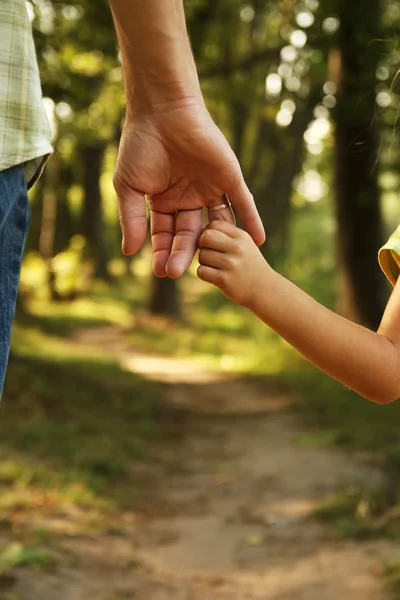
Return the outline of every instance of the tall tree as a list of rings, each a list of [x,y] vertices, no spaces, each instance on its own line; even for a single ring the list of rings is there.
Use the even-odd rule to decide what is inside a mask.
[[[376,124],[376,83],[375,74],[380,60],[382,48],[377,41],[381,36],[381,0],[370,0],[367,10],[360,11],[359,4],[342,0],[337,0],[337,11],[340,22],[338,37],[339,50],[332,60],[333,67],[337,74],[337,109],[333,112],[336,125],[336,156],[335,167],[336,177],[335,186],[338,228],[338,243],[340,266],[343,279],[342,283],[346,301],[344,307],[346,311],[356,315],[361,322],[376,328],[381,318],[385,301],[384,281],[378,267],[376,257],[382,241],[382,222],[378,181],[378,134]]]
[[[82,176],[84,196],[82,218],[82,232],[87,241],[87,246],[89,251],[89,255],[94,259],[95,269],[94,276],[106,280],[110,280],[110,275],[108,269],[108,257],[105,239],[105,230],[102,212],[102,199],[100,185],[100,178],[101,174],[105,148],[104,144],[96,143],[98,144],[82,144],[80,148],[80,152],[82,163]]]
[[[177,281],[169,278],[158,278],[152,275],[149,301],[148,306],[150,312],[155,315],[162,315],[170,318],[177,319],[181,317],[181,307],[179,290]]]

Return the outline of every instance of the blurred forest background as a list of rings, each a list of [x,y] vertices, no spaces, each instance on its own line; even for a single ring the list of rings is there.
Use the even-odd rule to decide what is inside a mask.
[[[211,2],[187,1],[188,26],[204,94],[211,113],[226,134],[243,167],[245,177],[256,198],[269,237],[264,252],[270,262],[296,279],[319,279],[338,271],[340,284],[325,291],[324,298],[370,326],[378,325],[384,303],[386,286],[376,264],[377,249],[397,221],[396,207],[399,167],[396,124],[398,105],[395,76],[400,60],[395,41],[400,23],[400,10],[395,2],[375,1],[366,14],[342,2],[312,0],[245,3],[228,0]],[[54,301],[83,294],[97,278],[112,283],[135,271],[135,259],[122,261],[115,197],[110,181],[124,116],[124,99],[115,36],[107,2],[54,2],[38,0],[27,4],[32,17],[46,102],[53,126],[56,152],[44,177],[32,193],[32,228],[26,265],[43,262],[46,266],[49,291]],[[148,309],[152,313],[182,317],[179,283],[149,280]],[[33,293],[36,283],[25,280],[25,293]],[[326,243],[319,244],[316,231],[324,232]],[[337,253],[329,241],[337,233]],[[299,232],[299,222],[304,223],[304,231]]]
[[[46,106],[52,124],[55,153],[31,194],[32,224],[23,267],[11,359],[2,408],[0,482],[10,491],[0,499],[5,518],[11,521],[38,488],[56,490],[74,502],[90,504],[99,495],[115,499],[128,484],[127,463],[145,451],[147,441],[161,435],[159,390],[127,367],[111,343],[96,342],[96,334],[109,327],[133,352],[196,360],[213,371],[264,376],[266,389],[272,383],[303,399],[299,411],[332,442],[376,453],[399,479],[398,423],[400,415],[397,406],[382,409],[372,406],[310,368],[287,345],[254,318],[196,279],[196,264],[182,280],[155,279],[150,272],[150,245],[131,258],[121,256],[117,203],[111,180],[124,117],[124,98],[118,50],[107,0],[33,0],[27,4],[34,32]],[[236,152],[265,224],[268,240],[262,250],[269,263],[325,305],[372,328],[378,326],[390,289],[377,264],[377,250],[400,222],[399,80],[395,76],[400,64],[400,4],[394,0],[369,0],[368,5],[342,0],[186,0],[186,11],[189,33],[207,106]],[[374,516],[373,510],[361,517],[352,503],[348,509],[364,533]],[[383,505],[398,505],[397,486]],[[81,343],[92,329],[92,344]]]

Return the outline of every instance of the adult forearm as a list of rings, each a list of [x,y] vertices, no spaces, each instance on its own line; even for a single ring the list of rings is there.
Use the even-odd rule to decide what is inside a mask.
[[[268,286],[261,287],[251,307],[253,312],[315,365],[332,377],[374,402],[386,403],[396,399],[400,394],[400,370],[399,349],[384,335],[370,331],[328,310],[279,274],[274,274],[273,279],[268,281]]]
[[[176,102],[193,100],[197,102],[202,100],[197,73],[186,29],[183,0],[109,0],[115,21],[122,57],[128,118],[131,111],[140,111],[157,110]]]

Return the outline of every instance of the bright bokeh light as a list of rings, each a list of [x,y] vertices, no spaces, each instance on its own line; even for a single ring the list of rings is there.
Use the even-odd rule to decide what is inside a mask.
[[[379,106],[385,108],[389,106],[392,102],[392,97],[389,91],[381,91],[377,94],[376,99],[376,101]]]
[[[322,154],[323,150],[324,147],[322,142],[321,141],[317,141],[315,142],[307,145],[307,149],[310,154],[314,155],[318,155]]]
[[[297,14],[296,18],[297,24],[301,27],[306,28],[312,26],[315,20],[314,16],[311,11],[302,11]]]
[[[377,68],[376,73],[377,80],[384,81],[388,79],[390,74],[389,69],[385,66],[381,66]]]
[[[282,80],[279,74],[275,73],[271,74],[269,74],[266,79],[266,91],[267,95],[272,96],[278,96],[280,93],[282,89]]]
[[[73,112],[71,107],[68,103],[64,102],[59,102],[56,106],[55,108],[55,112],[58,117],[62,120],[69,120],[73,117]]]
[[[41,32],[46,35],[53,33],[54,29],[55,11],[53,5],[49,1],[44,2],[36,3],[39,19],[39,28]]]
[[[326,195],[327,191],[327,187],[325,183],[318,172],[314,170],[307,170],[300,178],[298,183],[297,188],[298,193],[302,195],[307,201],[312,202],[316,202],[322,199]]]
[[[67,20],[76,20],[80,17],[83,10],[82,7],[79,11],[79,8],[75,6],[71,5],[65,5],[62,9],[62,13],[63,17]]]
[[[329,110],[324,106],[320,104],[319,104],[315,107],[314,111],[314,115],[316,119],[323,118],[328,119],[329,117]]]
[[[276,123],[281,127],[287,127],[292,122],[293,118],[293,113],[287,110],[283,109],[281,109],[278,113],[276,117]]]
[[[328,17],[323,21],[322,26],[324,32],[329,34],[333,34],[337,32],[340,26],[340,22],[338,18],[336,17]]]
[[[241,9],[240,13],[240,17],[243,22],[248,23],[252,22],[254,19],[255,15],[255,11],[253,7],[249,5],[246,6]]]
[[[295,92],[299,90],[301,86],[301,82],[299,78],[294,76],[292,76],[287,79],[286,84],[286,88],[290,91]]]
[[[323,141],[330,135],[332,127],[330,121],[325,117],[319,117],[311,122],[304,134],[304,140],[307,146],[307,149],[310,154],[317,155],[322,154],[324,146]]]
[[[304,31],[299,29],[300,30],[297,30],[293,31],[290,37],[290,41],[292,46],[299,49],[304,47],[307,41],[307,35]]]
[[[331,132],[331,124],[329,120],[324,118],[319,118],[312,121],[304,134],[304,139],[308,145],[323,140],[327,138]]]
[[[306,8],[315,13],[319,6],[319,1],[317,0],[305,0],[305,4]]]
[[[291,99],[286,99],[282,101],[281,106],[281,110],[289,112],[293,115],[296,110],[296,103]]]
[[[323,89],[324,93],[327,95],[335,95],[337,91],[337,86],[335,82],[331,81],[327,81],[324,86]]]
[[[297,49],[290,45],[287,45],[281,49],[281,60],[288,63],[293,62],[297,59],[298,55],[298,53]]]
[[[285,63],[281,63],[278,69],[278,73],[281,77],[285,79],[291,76],[293,71],[293,69],[289,64]]]
[[[337,103],[337,102],[336,98],[332,95],[326,95],[323,99],[323,104],[326,108],[331,109],[335,107]]]

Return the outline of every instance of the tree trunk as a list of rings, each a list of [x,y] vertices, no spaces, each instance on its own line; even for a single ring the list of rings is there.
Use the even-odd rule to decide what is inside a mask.
[[[371,0],[366,11],[360,15],[359,7],[347,0],[338,0],[340,27],[340,57],[338,73],[338,103],[335,111],[336,129],[336,169],[335,178],[339,260],[341,271],[341,308],[347,316],[353,316],[366,325],[376,329],[380,321],[385,303],[384,281],[377,263],[377,253],[382,241],[382,224],[377,170],[378,136],[374,123],[375,103],[375,73],[380,57],[380,46],[375,40],[380,37],[380,0]]]
[[[68,201],[68,192],[73,182],[74,178],[71,166],[70,164],[61,163],[60,168],[60,178],[57,191],[58,208],[56,218],[54,248],[54,254],[57,254],[63,251],[68,247],[70,240],[77,231]]]
[[[87,242],[89,256],[94,259],[95,269],[94,276],[109,281],[110,277],[107,264],[108,260],[102,211],[102,202],[100,186],[100,180],[102,165],[105,149],[105,145],[82,145],[81,149],[83,176],[84,202],[82,220],[82,230]]]
[[[275,148],[275,162],[270,177],[261,190],[257,191],[257,196],[259,200],[257,205],[267,233],[267,242],[261,249],[264,255],[272,265],[276,265],[284,257],[287,237],[287,231],[290,215],[293,179],[300,172],[304,151],[303,135],[311,120],[315,103],[311,100],[306,107],[297,109],[292,122],[285,131],[284,137]]]
[[[181,309],[179,293],[176,280],[171,279],[167,277],[163,278],[158,278],[152,275],[150,296],[148,308],[151,313],[155,315],[161,315],[177,319],[181,317]]]
[[[42,205],[42,216],[39,240],[39,251],[46,264],[48,284],[52,299],[57,300],[59,296],[56,287],[55,274],[53,270],[54,245],[58,205],[57,186],[59,180],[61,168],[61,160],[59,155],[56,151],[50,160],[46,170],[46,184],[44,190]]]

